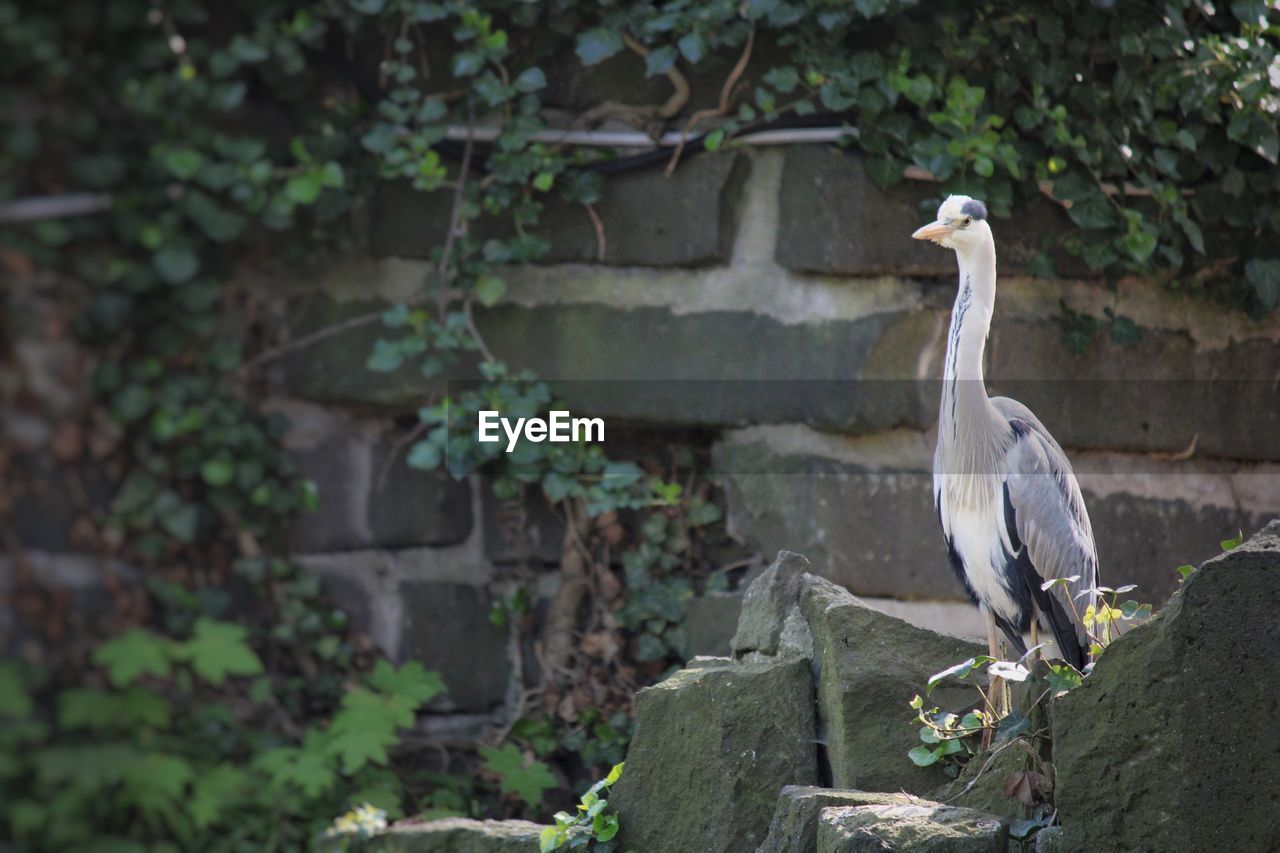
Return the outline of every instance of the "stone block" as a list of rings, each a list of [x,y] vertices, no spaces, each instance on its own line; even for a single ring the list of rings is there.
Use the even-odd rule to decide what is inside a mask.
[[[1131,448],[1175,454],[1193,445],[1200,456],[1234,459],[1280,460],[1280,414],[1273,377],[1280,375],[1280,347],[1265,339],[1234,340],[1217,347],[1202,346],[1184,331],[1143,330],[1141,340],[1123,347],[1101,334],[1080,354],[1067,350],[1058,323],[998,316],[990,334],[987,376],[991,394],[1013,397],[1032,409],[1063,446],[1084,449]]]
[[[899,850],[914,853],[1004,853],[1008,848],[1007,826],[1000,819],[974,810],[926,802],[914,804],[835,806],[822,809],[819,819],[816,853],[879,853]]]
[[[765,837],[779,792],[787,784],[815,785],[817,775],[811,678],[808,661],[798,659],[752,663],[705,660],[636,695],[636,731],[626,759],[626,771],[609,798],[620,816],[619,849],[701,851],[712,853],[753,850]]]
[[[409,467],[402,449],[390,460],[391,444],[384,440],[373,447],[368,520],[372,543],[384,548],[450,545],[464,541],[472,531],[472,503],[468,481],[455,479],[442,470],[425,471]]]
[[[1280,749],[1268,734],[1275,726],[1280,675],[1280,624],[1274,609],[1280,598],[1280,520],[1276,520],[1239,547],[1201,565],[1156,618],[1120,637],[1108,648],[1084,683],[1061,698],[1053,718],[1053,756],[1056,780],[1055,801],[1062,820],[1065,850],[1280,850],[1280,810],[1276,802],[1274,775]]]
[[[376,341],[381,338],[394,339],[396,334],[376,320],[352,326],[281,358],[283,384],[291,395],[318,403],[357,403],[377,405],[404,412],[416,411],[432,390],[439,391],[443,384],[425,379],[416,365],[409,365],[390,373],[369,371],[365,366]],[[290,302],[288,321],[291,339],[296,340],[306,335],[379,313],[389,307],[387,302],[370,300],[336,301],[324,296],[304,296]]]
[[[594,205],[604,230],[604,257],[600,258],[600,245],[595,226],[585,208],[550,196],[533,234],[547,240],[551,248],[543,262],[600,262],[619,266],[694,267],[727,262],[732,247],[742,189],[750,168],[747,158],[736,151],[685,158],[669,179],[661,167],[624,173],[606,179],[601,199]],[[371,206],[370,249],[376,257],[430,258],[432,250],[442,244],[452,206],[452,192],[421,193],[405,183],[389,183],[380,190]],[[508,222],[486,219],[472,226],[477,238],[509,238],[515,234]]]
[[[953,254],[911,239],[912,232],[933,219],[943,197],[940,183],[903,181],[885,190],[868,176],[863,155],[829,146],[788,146],[785,156],[776,258],[779,264],[794,271],[843,275],[892,275],[954,277],[957,271]],[[1048,253],[1059,275],[1080,276],[1089,274],[1087,266],[1060,249],[1062,239],[1074,229],[1065,212],[1049,201],[1037,198],[1018,207],[1012,219],[991,218],[1003,270],[1020,270],[1043,251]]]
[[[784,652],[807,650],[788,642],[792,637],[783,637],[799,613],[800,600],[808,575],[814,568],[803,555],[784,550],[779,552],[774,562],[746,588],[735,632],[730,642],[733,652],[739,656],[755,653],[771,656]]]
[[[377,425],[334,425],[333,430],[302,445],[292,440],[291,452],[301,474],[316,483],[319,500],[316,511],[299,515],[293,528],[292,549],[299,553],[319,553],[376,547],[393,549],[454,544],[465,540],[472,530],[472,511],[469,485],[440,471],[421,471],[408,467],[402,451],[388,462],[392,444]]]
[[[823,809],[836,806],[891,805],[907,805],[928,802],[908,795],[806,786],[786,786],[781,792],[770,824],[768,836],[755,853],[811,853],[816,850],[819,818]]]
[[[813,635],[814,662],[818,670],[818,714],[835,787],[926,794],[947,780],[940,767],[916,767],[907,757],[907,752],[919,744],[916,729],[911,726],[907,700],[923,690],[932,674],[985,651],[985,646],[927,631],[871,609],[844,590],[820,578],[808,574],[801,597],[801,611]],[[944,710],[965,712],[981,701],[973,687],[945,685],[935,689],[928,700]]]
[[[538,489],[527,489],[522,500],[500,501],[493,493],[491,480],[483,478],[480,490],[482,502],[481,511],[485,553],[491,561],[504,564],[526,562],[559,564],[564,534],[564,520],[547,502]]]
[[[684,626],[688,641],[689,653],[694,656],[714,656],[721,657],[730,655],[730,640],[734,635],[742,605],[742,595],[735,593],[710,593],[689,600],[685,605],[685,617]]]
[[[677,312],[659,307],[618,308],[596,304],[525,307],[504,304],[480,314],[477,322],[498,357],[526,367],[552,382],[556,394],[574,410],[604,417],[690,426],[798,422],[838,431],[867,432],[907,422],[924,426],[936,405],[929,387],[913,381],[919,354],[938,325],[935,313],[890,313],[804,325],[786,323],[766,315],[742,311]]]
[[[537,849],[542,826],[523,820],[484,821],[461,818],[447,818],[430,822],[411,819],[398,821],[382,833],[367,841],[359,842],[351,846],[350,850],[371,853],[531,853]]]
[[[938,185],[919,182],[904,182],[890,191],[877,186],[865,170],[865,157],[830,146],[792,146],[787,148],[783,176],[776,255],[778,263],[791,270],[849,275],[888,275],[943,276],[955,273],[955,258],[909,236],[929,220],[937,205]]]
[[[729,531],[767,555],[788,547],[809,554],[821,575],[860,594],[909,599],[963,599],[963,591],[950,570],[932,499],[932,476],[926,461],[933,451],[926,436],[899,434],[856,444],[794,428],[747,430],[731,434],[712,449],[712,468],[726,489]]]
[[[492,624],[489,617],[492,600],[484,589],[470,585],[404,581],[399,587],[404,619],[399,642],[401,659],[420,661],[426,669],[439,672],[449,692],[432,707],[439,710],[486,711],[504,701],[510,677],[506,632]]]

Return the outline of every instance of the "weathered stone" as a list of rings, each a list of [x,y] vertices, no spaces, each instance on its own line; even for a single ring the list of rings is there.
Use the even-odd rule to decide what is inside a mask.
[[[506,501],[498,499],[493,493],[491,481],[486,478],[481,490],[482,502],[482,524],[485,552],[490,560],[500,563],[541,562],[559,564],[564,536],[564,518],[553,510],[539,490],[527,490],[522,501]]]
[[[835,806],[821,809],[818,828],[817,853],[879,853],[899,850],[914,853],[1004,853],[1007,849],[1007,826],[999,819],[978,811],[926,802],[921,804],[846,806]]]
[[[507,640],[505,632],[490,622],[491,601],[484,589],[468,585],[421,582],[403,582],[400,587],[404,618],[399,647],[402,658],[421,662],[426,669],[439,672],[449,692],[434,706],[440,710],[486,710],[504,701],[510,669],[507,657]]]
[[[1280,460],[1280,407],[1276,406],[1275,376],[1280,375],[1280,347],[1267,340],[1234,341],[1210,349],[1182,331],[1143,330],[1139,341],[1122,345],[1101,334],[1079,354],[1067,350],[1059,324],[997,315],[989,342],[988,384],[992,393],[1013,397],[1030,407],[1064,446],[1086,449],[1129,448],[1175,453],[1193,445],[1199,454],[1215,458]],[[1104,411],[1105,417],[1089,416]]]
[[[827,146],[792,146],[787,149],[784,168],[776,259],[784,267],[800,271],[858,275],[899,274],[939,276],[955,272],[955,258],[911,238],[912,232],[928,221],[930,205],[936,210],[937,185],[906,181],[890,192],[875,185],[866,171],[864,157]]]
[[[408,466],[403,452],[396,452],[392,459],[392,445],[384,440],[373,448],[368,517],[372,543],[384,548],[451,545],[465,540],[471,532],[472,522],[470,489],[467,481],[455,479],[442,470],[423,471]]]
[[[1028,818],[1029,808],[1019,800],[1004,793],[1005,784],[1011,775],[1024,770],[1034,769],[1032,761],[1020,742],[1005,747],[993,753],[984,753],[974,757],[963,768],[958,777],[930,794],[931,799],[958,806],[976,809],[1011,820]]]
[[[688,639],[689,653],[696,656],[728,656],[731,652],[730,641],[734,634],[742,607],[743,596],[739,593],[709,593],[689,600],[686,604],[684,627]]]
[[[906,756],[919,742],[906,704],[913,695],[921,693],[932,674],[984,651],[984,646],[930,632],[866,607],[848,592],[819,577],[808,575],[801,598],[801,609],[813,635],[815,663],[818,668],[818,713],[834,786],[838,787],[923,794],[936,788],[947,779],[939,766],[917,767]],[[959,712],[973,708],[978,695],[971,686],[943,686],[935,689],[928,700],[946,710]]]
[[[867,174],[864,156],[827,146],[791,146],[786,149],[776,258],[782,266],[797,271],[857,275],[900,274],[922,276],[955,276],[955,256],[929,244],[910,239],[914,231],[934,218],[941,197],[939,184],[905,180],[889,189],[880,188]],[[1060,275],[1086,275],[1084,264],[1059,249],[1062,237],[1074,228],[1063,211],[1047,201],[1037,200],[1015,211],[1017,227],[1010,220],[992,219],[1003,270],[1021,268],[1046,250]]]
[[[640,307],[623,310],[601,305],[526,306],[502,305],[478,314],[477,324],[500,358],[529,368],[553,382],[554,391],[571,409],[598,416],[686,425],[804,422],[832,430],[865,432],[907,422],[923,424],[935,407],[934,394],[922,395],[922,386],[912,381],[861,382],[860,378],[883,378],[892,358],[885,352],[902,346],[900,339],[921,340],[933,328],[929,317],[887,314],[808,325],[787,324],[770,317],[745,311],[682,313],[663,308]],[[909,363],[887,377],[901,379],[919,358],[914,352]]]
[[[1064,845],[1065,832],[1061,826],[1051,826],[1040,830],[1035,837],[1035,853],[1066,853],[1067,849]]]
[[[600,244],[595,225],[586,209],[551,196],[532,233],[549,241],[550,250],[543,262],[599,262],[628,266],[703,266],[727,261],[732,247],[738,207],[749,166],[746,158],[736,152],[686,158],[669,179],[660,167],[611,176],[604,184],[602,196],[594,206],[604,230],[604,258],[600,258]],[[404,182],[387,184],[374,199],[371,212],[370,249],[375,256],[426,258],[442,243],[449,222],[452,193],[420,193]],[[506,220],[487,219],[473,225],[475,238],[511,238],[515,232]]]
[[[807,559],[801,555],[784,550],[779,551],[774,563],[748,586],[745,592],[736,631],[730,642],[733,651],[739,655],[757,651],[765,655],[777,655],[787,620],[798,608],[806,576],[814,569]]]
[[[376,341],[382,338],[395,339],[397,334],[376,321],[359,324],[281,358],[285,384],[290,393],[307,400],[324,403],[363,403],[390,406],[407,412],[416,410],[434,389],[439,390],[440,385],[424,379],[417,365],[407,365],[393,372],[374,372],[365,367]],[[386,309],[388,303],[368,300],[338,302],[322,296],[299,298],[291,303],[288,318],[291,337],[295,340],[305,335],[373,315]]]
[[[713,449],[711,465],[726,489],[728,529],[748,545],[767,555],[789,547],[811,556],[820,574],[862,595],[912,599],[964,600],[963,590],[950,571],[933,507],[931,473],[933,441],[930,435],[902,431],[860,438],[837,437],[794,427],[757,427],[729,433]],[[1254,466],[1207,460],[1171,461],[1132,455],[1069,453],[1082,486],[1100,556],[1102,582],[1111,586],[1137,583],[1139,600],[1161,603],[1177,586],[1176,565],[1206,559],[1218,552],[1217,542],[1239,529],[1255,528],[1280,512],[1280,494],[1274,488],[1280,465]],[[967,622],[959,622],[947,632],[964,634]]]
[[[712,468],[726,488],[729,530],[766,555],[786,546],[804,552],[814,560],[820,574],[863,595],[905,598],[961,599],[965,593],[951,573],[933,505],[931,473],[926,461],[932,451],[926,436],[902,434],[855,444],[793,428],[735,432],[713,447]]]
[[[391,444],[370,424],[336,431],[309,445],[293,447],[292,454],[301,474],[316,483],[319,501],[316,511],[299,515],[293,527],[292,550],[301,553],[318,553],[374,547],[399,548],[456,544],[468,537],[472,524],[469,483],[457,480],[440,471],[421,471],[408,467],[401,452],[389,460]]]
[[[779,791],[787,784],[815,784],[817,775],[811,676],[808,662],[800,658],[777,662],[739,663],[704,661],[636,694],[636,731],[626,761],[626,770],[610,798],[621,818],[620,850],[711,852],[752,850],[764,839]]]
[[[757,849],[756,853],[811,853],[816,850],[818,826],[820,813],[824,808],[836,806],[895,805],[908,805],[928,802],[909,795],[805,786],[786,786],[780,793],[765,841]]]
[[[1065,850],[1280,850],[1280,812],[1276,800],[1275,774],[1280,752],[1274,737],[1280,676],[1280,624],[1274,609],[1280,598],[1280,523],[1278,519],[1239,547],[1201,565],[1156,618],[1115,640],[1082,685],[1060,699],[1053,725],[1053,755],[1057,782],[1055,797],[1064,830]]]
[[[371,840],[354,846],[352,850],[382,853],[530,853],[537,850],[542,826],[522,820],[483,821],[460,818],[448,818],[434,821],[403,820],[398,822]]]

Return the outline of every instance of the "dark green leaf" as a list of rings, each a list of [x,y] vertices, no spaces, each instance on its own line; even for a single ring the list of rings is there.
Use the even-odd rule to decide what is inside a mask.
[[[624,45],[621,37],[617,32],[601,28],[594,28],[578,35],[576,52],[583,64],[588,66],[596,64],[605,60],[621,51]]]

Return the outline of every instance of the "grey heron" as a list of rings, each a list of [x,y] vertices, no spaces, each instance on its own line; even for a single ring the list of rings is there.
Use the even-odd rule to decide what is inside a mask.
[[[987,396],[982,363],[996,295],[996,251],[984,203],[965,196],[953,194],[940,205],[936,221],[917,230],[912,238],[932,241],[956,252],[960,278],[948,336],[933,474],[935,504],[952,568],[985,617],[991,655],[998,659],[997,626],[1020,656],[1028,651],[1023,635],[1030,633],[1034,645],[1039,628],[1052,636],[1063,659],[1082,670],[1088,660],[1089,638],[1082,618],[1096,598],[1097,554],[1087,510],[1070,462],[1057,442],[1027,407],[1009,398]],[[1066,579],[1046,590],[1043,585],[1055,579]]]

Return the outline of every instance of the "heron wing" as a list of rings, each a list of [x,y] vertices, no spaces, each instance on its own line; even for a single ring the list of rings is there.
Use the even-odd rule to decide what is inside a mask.
[[[992,404],[1009,422],[1014,438],[1006,453],[1004,492],[1006,530],[1021,570],[1065,657],[1077,667],[1083,666],[1088,645],[1087,635],[1081,618],[1094,597],[1098,562],[1091,526],[1080,488],[1065,453],[1036,417],[1024,405],[1005,398],[993,398]],[[1041,589],[1043,583],[1059,578],[1070,579],[1046,592]]]

